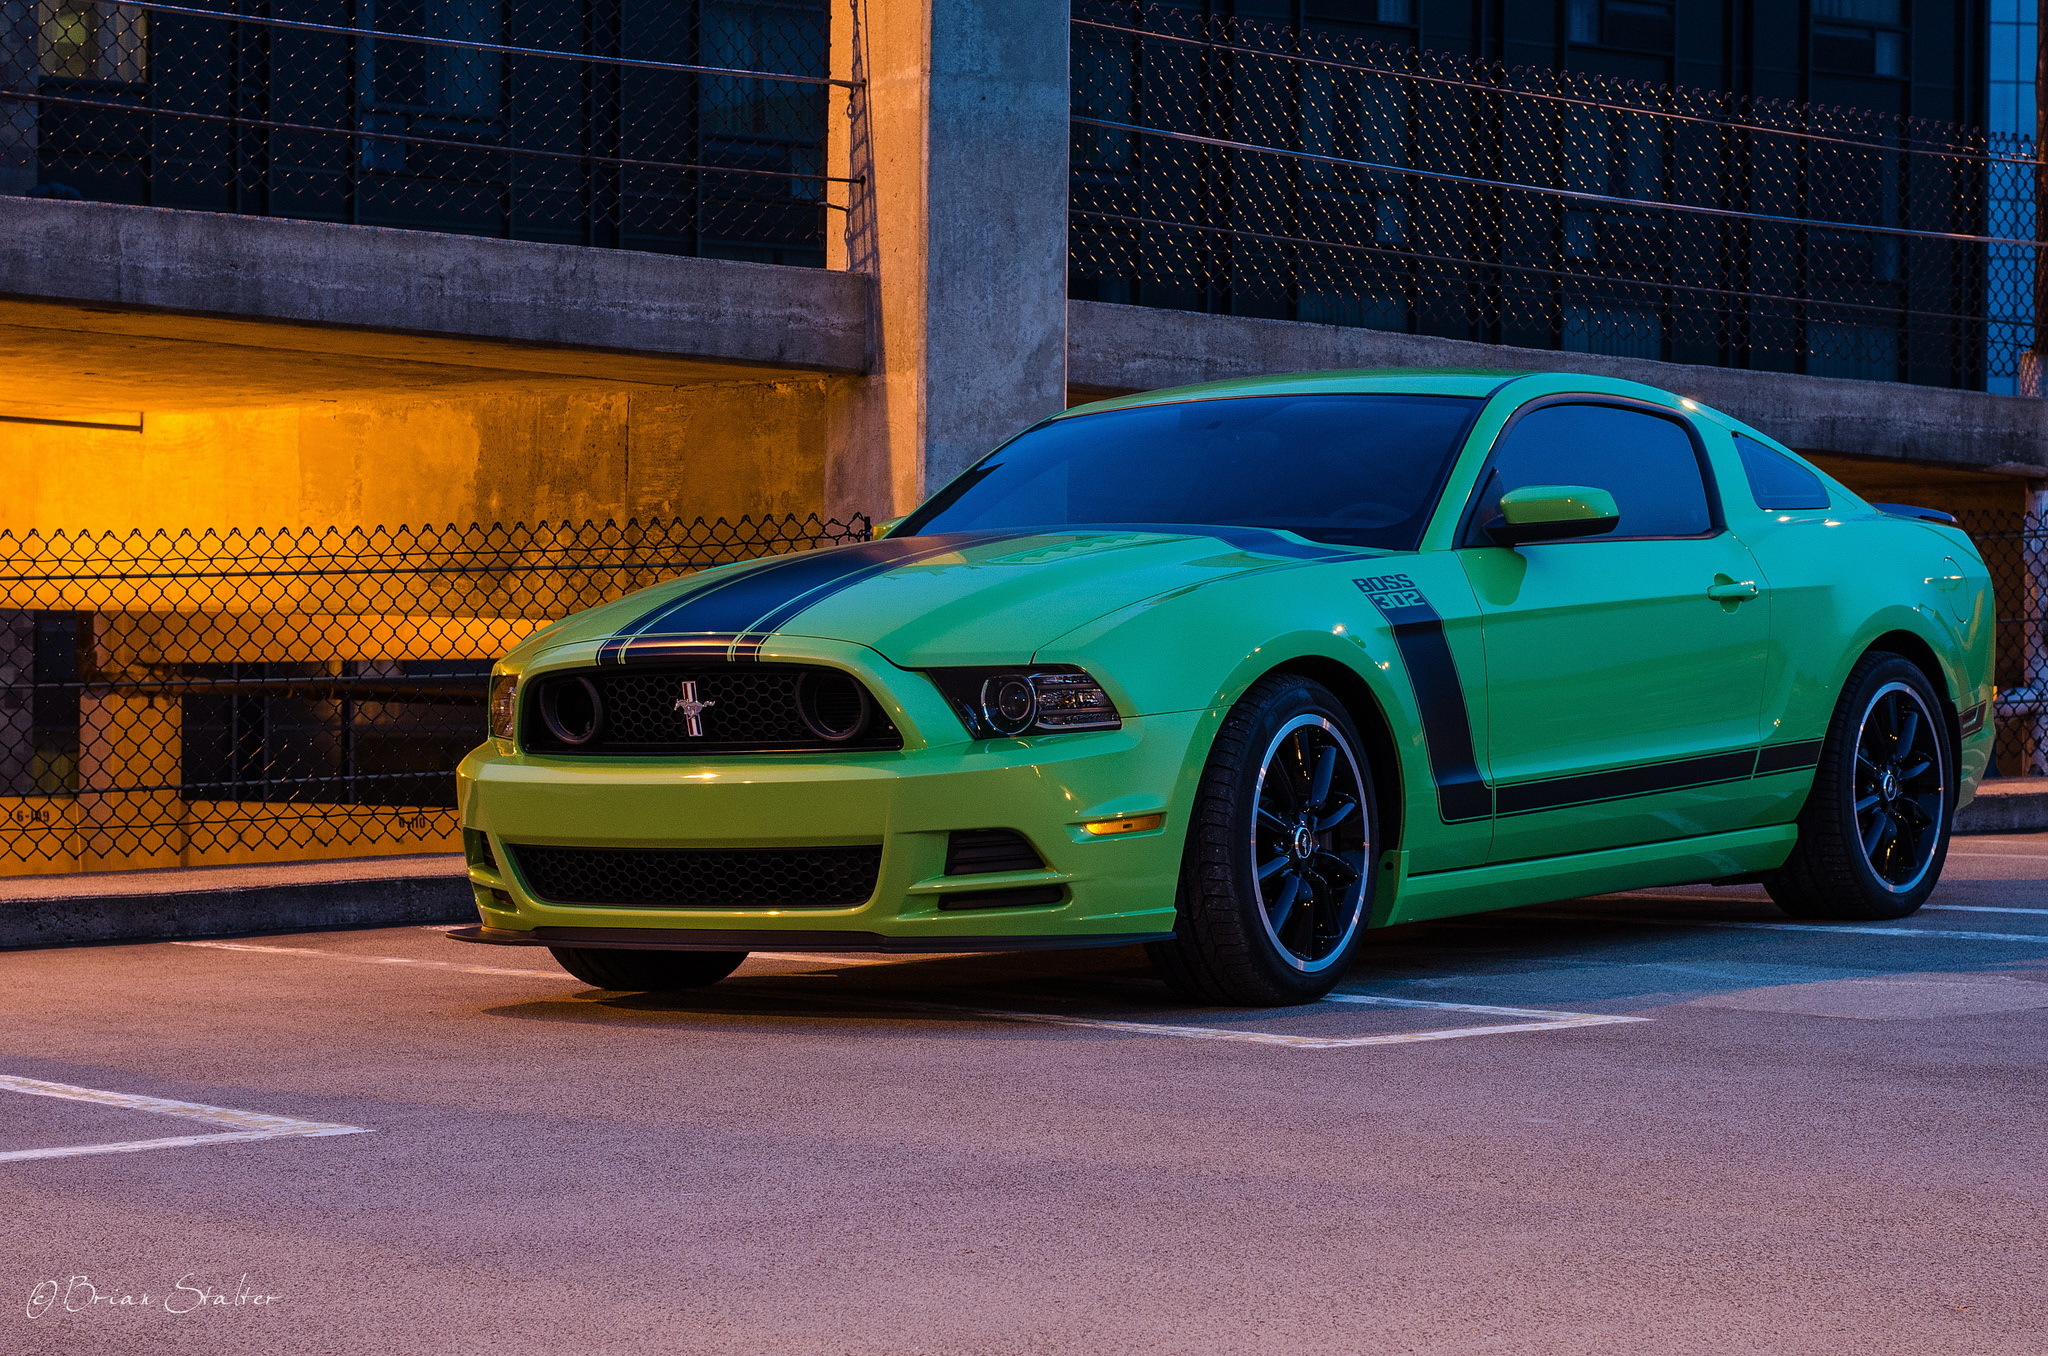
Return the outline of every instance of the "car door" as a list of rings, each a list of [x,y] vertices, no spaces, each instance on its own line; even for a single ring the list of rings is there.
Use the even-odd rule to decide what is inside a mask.
[[[1751,823],[1748,789],[1760,736],[1769,633],[1769,601],[1750,551],[1724,527],[1708,459],[1696,430],[1673,410],[1613,398],[1566,396],[1541,399],[1517,411],[1497,439],[1461,530],[1459,555],[1477,601],[1486,670],[1488,768],[1495,799],[1494,862],[1543,857],[1731,830]],[[1617,527],[1601,535],[1508,548],[1493,544],[1485,531],[1503,492],[1531,485],[1585,485],[1609,491],[1621,512]]]

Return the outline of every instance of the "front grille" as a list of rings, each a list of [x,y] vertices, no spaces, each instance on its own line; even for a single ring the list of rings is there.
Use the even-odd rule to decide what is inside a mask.
[[[840,670],[814,665],[758,663],[593,669],[543,674],[521,698],[522,745],[531,751],[551,753],[664,754],[901,749],[901,734],[856,679]],[[698,734],[691,733],[689,694],[695,695]]]
[[[949,834],[945,874],[953,875],[1042,870],[1044,862],[1030,844],[1017,832],[1007,829],[958,830]]]
[[[531,895],[548,903],[690,909],[846,908],[862,904],[874,893],[882,850],[880,846],[743,849],[603,849],[507,844],[506,849]]]

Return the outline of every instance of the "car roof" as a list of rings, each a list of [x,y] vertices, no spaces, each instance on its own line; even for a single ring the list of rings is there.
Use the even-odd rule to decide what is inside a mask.
[[[1588,392],[1635,396],[1663,403],[1676,402],[1672,393],[1639,383],[1613,378],[1561,372],[1473,368],[1379,368],[1265,375],[1136,393],[1075,407],[1055,418],[1147,405],[1217,399],[1296,394],[1396,394],[1486,397],[1510,383],[1525,379],[1552,381],[1563,377]]]

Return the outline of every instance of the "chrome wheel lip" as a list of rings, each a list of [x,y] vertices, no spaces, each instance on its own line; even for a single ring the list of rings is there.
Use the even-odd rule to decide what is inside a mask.
[[[1262,755],[1253,792],[1251,821],[1247,834],[1253,871],[1252,894],[1259,920],[1276,956],[1291,968],[1309,975],[1326,971],[1346,956],[1352,941],[1366,920],[1365,898],[1371,882],[1372,837],[1370,823],[1366,821],[1365,780],[1356,755],[1346,737],[1333,722],[1319,715],[1303,714],[1290,718],[1275,734]],[[1359,871],[1343,897],[1348,912],[1343,932],[1319,956],[1303,957],[1282,940],[1267,897],[1265,879],[1259,875],[1261,818],[1269,774],[1274,771],[1276,755],[1293,734],[1309,726],[1321,730],[1342,757],[1343,768],[1356,795],[1355,811],[1363,828]],[[1321,851],[1326,845],[1322,840],[1335,834],[1335,826],[1319,833],[1310,831],[1305,819],[1284,829],[1268,829],[1288,840],[1287,857],[1300,865],[1315,853],[1303,850],[1304,842]],[[1282,921],[1293,914],[1289,908]]]
[[[1903,895],[1916,890],[1932,869],[1948,816],[1951,796],[1941,724],[1918,690],[1903,682],[1886,682],[1865,704],[1852,748],[1851,828],[1871,877],[1888,893]],[[1936,797],[1936,808],[1916,833],[1914,870],[1903,880],[1893,880],[1878,863],[1900,833],[1898,806],[1908,803],[1927,816],[1923,800]],[[1871,726],[1881,704],[1896,694],[1909,704],[1914,723],[1901,748],[1895,734],[1890,750],[1865,748],[1874,735],[1881,741],[1887,736]],[[1933,786],[1914,795],[1911,784],[1932,778]],[[1916,750],[1923,751],[1926,770],[1914,773]],[[1869,842],[1874,833],[1881,836],[1875,847]]]

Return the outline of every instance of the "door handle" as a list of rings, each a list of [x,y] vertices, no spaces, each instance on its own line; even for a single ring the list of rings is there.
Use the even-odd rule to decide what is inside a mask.
[[[1756,598],[1760,592],[1758,585],[1752,581],[1728,581],[1714,583],[1706,590],[1706,595],[1709,599],[1726,603],[1736,603]]]

